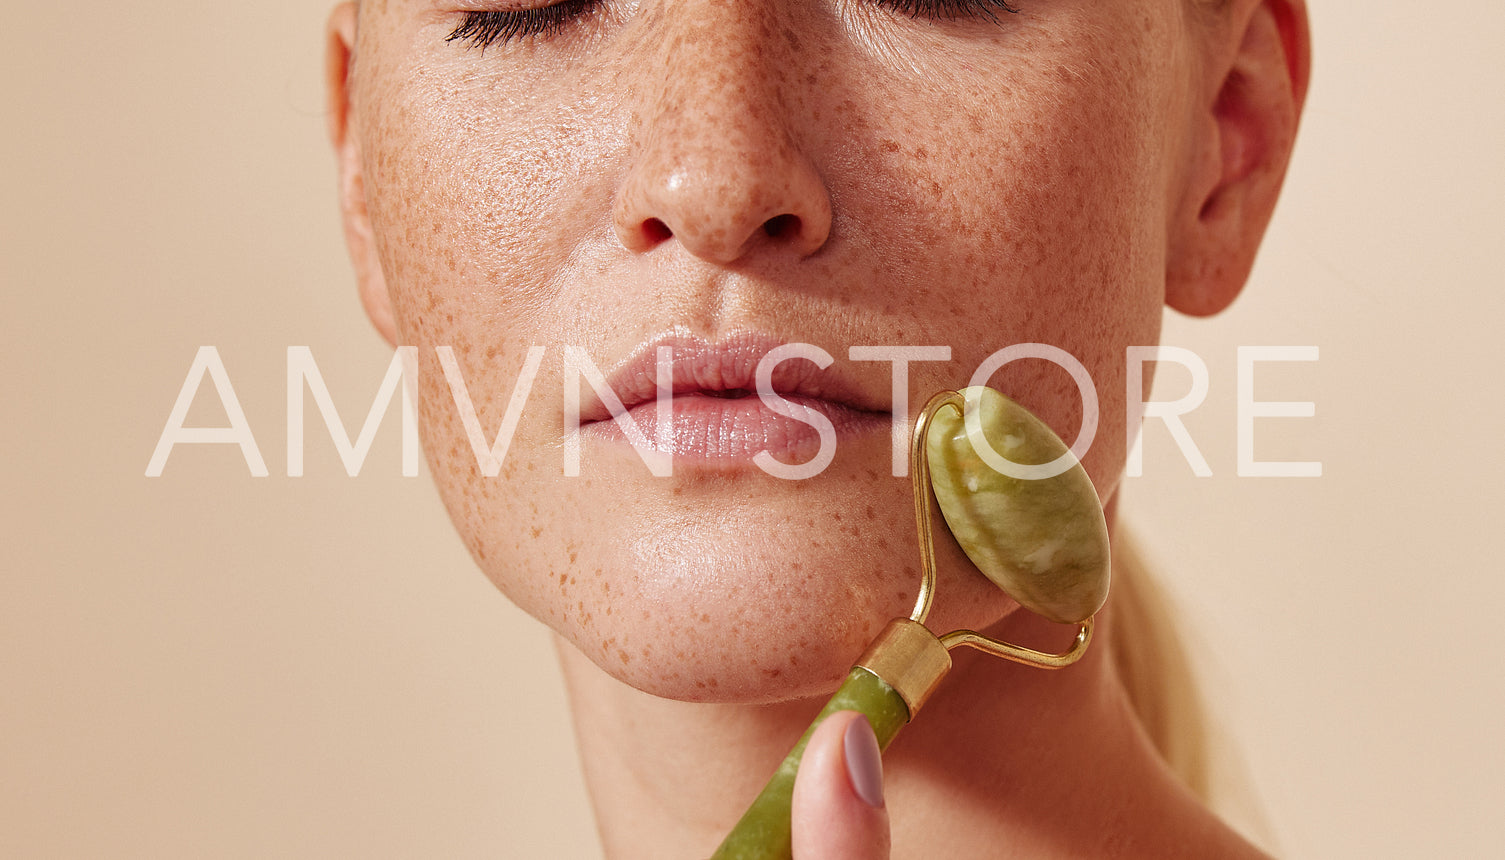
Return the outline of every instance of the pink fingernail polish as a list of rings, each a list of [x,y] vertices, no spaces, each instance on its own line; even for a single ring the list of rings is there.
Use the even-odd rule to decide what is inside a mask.
[[[844,732],[844,755],[849,777],[855,793],[870,806],[880,809],[884,804],[881,752],[875,735],[867,719],[864,715],[853,721]]]

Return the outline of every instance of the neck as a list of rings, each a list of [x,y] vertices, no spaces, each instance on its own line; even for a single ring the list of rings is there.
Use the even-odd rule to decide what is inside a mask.
[[[1100,613],[1097,642],[1079,663],[1056,673],[1020,666],[963,649],[953,652],[955,666],[917,719],[903,730],[885,755],[885,792],[893,829],[893,856],[1082,857],[1237,857],[1258,855],[1202,807],[1164,767],[1138,723],[1113,670],[1110,612]],[[561,640],[559,650],[572,703],[579,748],[608,859],[709,856],[823,704],[814,699],[759,706],[689,704],[650,696],[614,680]],[[1062,632],[1021,611],[991,632],[1026,643],[1050,641]]]

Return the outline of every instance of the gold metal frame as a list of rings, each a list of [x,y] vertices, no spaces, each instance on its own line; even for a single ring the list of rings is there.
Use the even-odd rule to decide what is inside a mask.
[[[947,407],[965,412],[965,399],[959,391],[944,391],[932,396],[917,418],[911,439],[910,464],[922,574],[920,590],[909,620],[921,624],[925,622],[933,603],[936,579],[931,510],[934,497],[926,449],[929,423],[935,414]],[[957,647],[966,646],[1015,662],[1046,669],[1056,669],[1071,665],[1084,655],[1092,639],[1095,618],[1089,617],[1080,624],[1072,647],[1061,653],[1050,653],[992,639],[972,630],[957,630],[937,637],[948,651]]]

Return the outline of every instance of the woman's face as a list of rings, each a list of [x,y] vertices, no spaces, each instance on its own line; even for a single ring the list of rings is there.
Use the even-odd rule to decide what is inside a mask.
[[[500,35],[536,0],[366,0],[360,11],[350,122],[384,294],[367,299],[377,320],[390,310],[397,342],[421,349],[421,420],[430,464],[451,515],[478,563],[503,591],[617,677],[656,694],[692,700],[763,701],[814,693],[839,676],[888,618],[909,613],[919,579],[908,478],[892,475],[893,362],[851,360],[849,347],[950,347],[951,360],[910,363],[906,423],[933,391],[964,386],[987,356],[1013,343],[1049,343],[1079,359],[1094,380],[1102,417],[1085,465],[1104,499],[1113,495],[1125,458],[1124,347],[1157,342],[1172,210],[1180,197],[1192,43],[1181,0],[1018,0],[1020,12],[959,0],[570,0],[530,14],[550,24],[543,32],[479,44],[456,31]],[[795,358],[772,377],[777,392],[833,420],[835,458],[813,478],[774,478],[753,461],[761,449],[793,465],[816,456],[817,432],[742,395],[762,354],[783,343],[814,344],[835,358],[827,370]],[[631,402],[652,395],[656,346],[675,348],[673,417],[658,425],[652,401],[633,409],[653,444],[675,453],[672,477],[656,477],[613,422],[565,359],[574,346]],[[451,346],[488,445],[501,427],[530,346],[545,351],[498,477],[484,477],[434,347]],[[1043,360],[1010,363],[990,383],[1033,410],[1069,441],[1077,435],[1083,402],[1069,373]],[[942,540],[935,628],[985,627],[1016,608]],[[568,420],[566,388],[582,390],[583,430]],[[579,476],[565,475],[567,455],[578,444]]]

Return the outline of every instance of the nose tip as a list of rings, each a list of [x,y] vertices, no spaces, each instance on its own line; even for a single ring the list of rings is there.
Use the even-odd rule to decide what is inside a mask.
[[[828,242],[832,227],[832,201],[813,155],[825,135],[818,121],[824,93],[806,83],[815,73],[801,74],[800,64],[815,62],[789,39],[770,34],[794,31],[783,18],[797,12],[778,4],[705,3],[695,16],[647,17],[641,27],[656,43],[645,49],[654,59],[637,67],[632,92],[641,94],[628,146],[630,154],[612,214],[613,227],[624,248],[640,253],[675,242],[691,255],[725,266],[753,253],[803,257],[815,254]]]
[[[736,147],[723,134],[698,144],[698,152],[689,152],[682,133],[677,145],[643,153],[619,197],[613,221],[619,240],[629,251],[645,252],[672,240],[696,257],[725,266],[762,248],[806,258],[818,251],[829,238],[832,214],[827,188],[811,164],[783,141],[762,146]],[[754,144],[748,135],[742,143]]]

